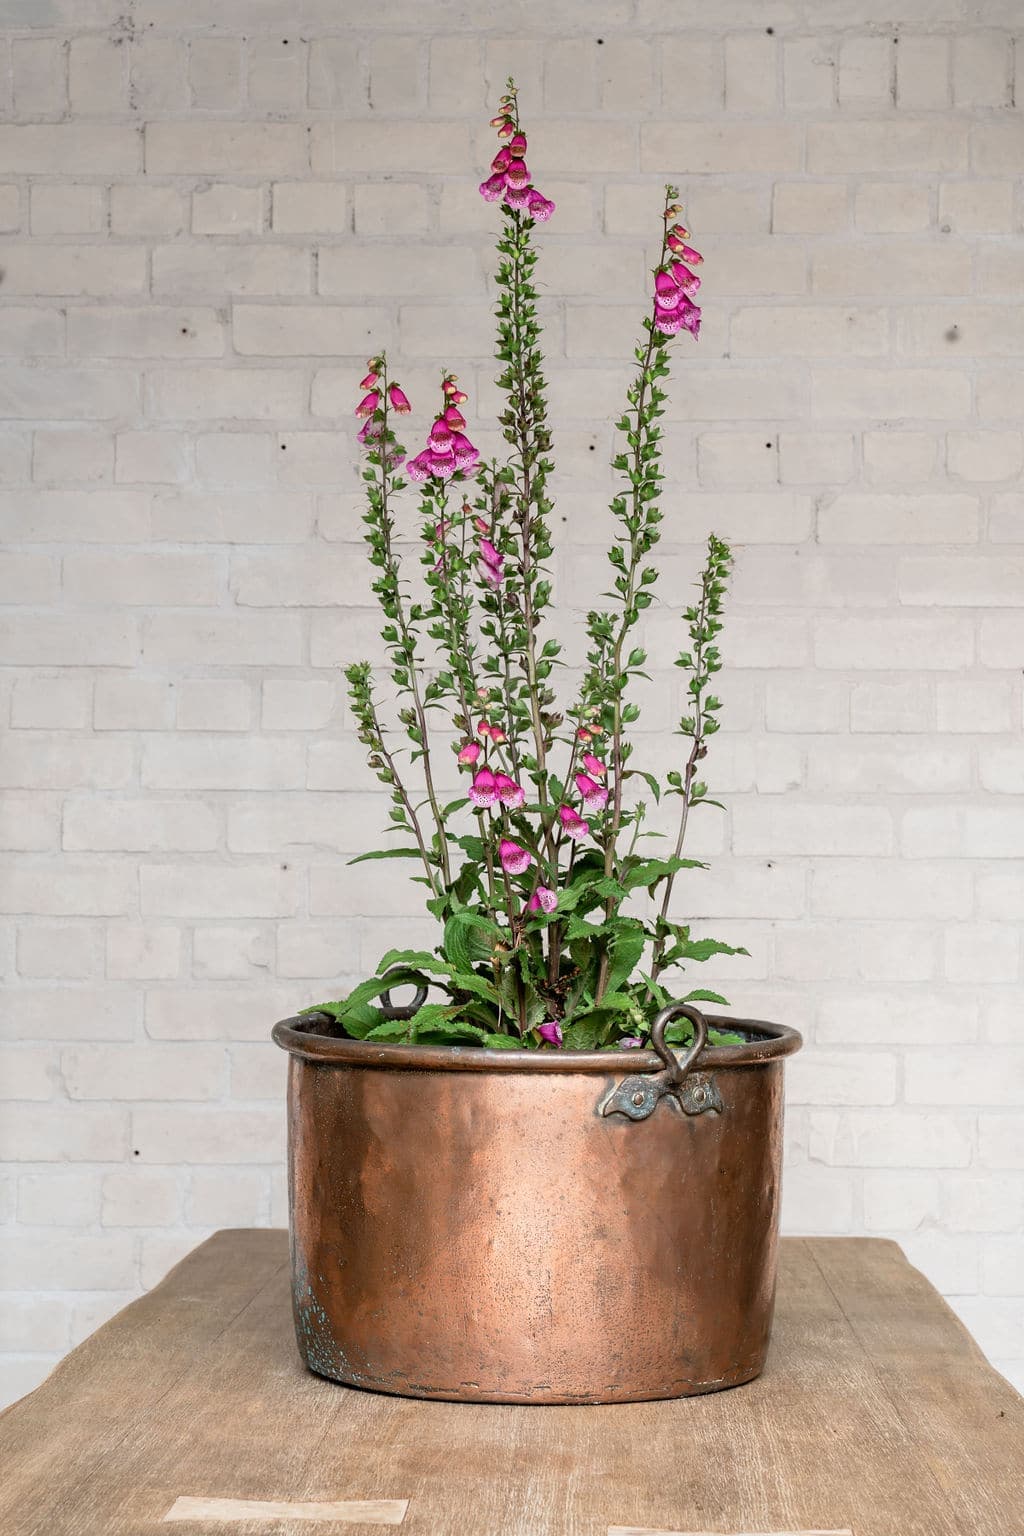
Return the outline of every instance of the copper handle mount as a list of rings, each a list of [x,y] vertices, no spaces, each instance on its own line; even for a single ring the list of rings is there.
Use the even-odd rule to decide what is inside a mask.
[[[703,1013],[689,1002],[672,1002],[659,1012],[651,1028],[651,1045],[664,1064],[664,1071],[633,1076],[625,1079],[607,1096],[601,1106],[603,1116],[620,1113],[637,1122],[650,1117],[662,1097],[671,1095],[687,1116],[696,1116],[712,1110],[721,1114],[724,1105],[712,1074],[691,1070],[707,1044],[708,1026]],[[667,1046],[664,1038],[667,1025],[679,1016],[687,1017],[693,1025],[695,1038],[685,1056],[679,1057]]]

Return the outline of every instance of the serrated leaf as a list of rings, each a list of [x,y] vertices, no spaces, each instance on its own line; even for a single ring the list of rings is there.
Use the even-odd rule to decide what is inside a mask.
[[[347,865],[353,865],[372,860],[395,858],[421,858],[420,849],[415,848],[402,848],[380,849],[362,854],[348,860]]]
[[[481,1042],[483,1046],[493,1049],[521,1049],[522,1042],[515,1037],[503,1034],[485,1033]]]
[[[703,861],[686,858],[672,858],[663,860],[643,860],[624,873],[623,883],[628,891],[642,887],[649,887],[683,869],[708,867]]]
[[[443,951],[454,970],[463,973],[471,971],[476,963],[491,961],[497,943],[503,943],[505,939],[503,932],[493,920],[474,912],[465,911],[456,913],[448,919],[444,928]]]

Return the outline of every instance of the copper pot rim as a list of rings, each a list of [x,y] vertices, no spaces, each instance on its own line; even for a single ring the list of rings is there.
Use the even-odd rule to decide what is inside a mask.
[[[293,1055],[318,1064],[427,1070],[511,1073],[599,1074],[618,1076],[663,1069],[664,1063],[654,1050],[626,1049],[610,1051],[499,1049],[475,1046],[443,1046],[361,1041],[318,1033],[317,1025],[330,1016],[313,1012],[278,1021],[270,1032],[275,1043]],[[718,1014],[704,1015],[711,1026],[747,1033],[752,1037],[742,1045],[706,1047],[695,1064],[716,1070],[756,1066],[794,1054],[803,1044],[802,1035],[792,1027],[768,1021],[734,1018]]]

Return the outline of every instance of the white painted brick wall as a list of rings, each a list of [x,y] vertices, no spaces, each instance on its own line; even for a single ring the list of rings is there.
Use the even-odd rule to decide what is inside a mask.
[[[791,1074],[787,1228],[894,1235],[945,1292],[1001,1367],[1024,1382],[1024,1072],[1021,991],[1024,586],[1022,222],[1019,5],[923,0],[899,27],[879,0],[766,9],[738,0],[703,9],[668,0],[369,7],[329,0],[56,0],[37,6],[0,0],[11,60],[0,89],[0,458],[5,546],[0,562],[0,683],[5,1015],[0,1027],[0,1401],[28,1390],[63,1352],[217,1226],[284,1222],[282,1060],[266,1038],[273,1019],[355,982],[395,934],[430,940],[415,888],[344,865],[387,813],[353,746],[338,664],[379,650],[362,559],[351,394],[371,345],[385,342],[423,422],[442,361],[467,381],[475,436],[494,442],[489,269],[495,214],[476,194],[490,140],[484,121],[509,69],[518,74],[537,173],[560,207],[540,238],[559,490],[561,629],[579,658],[579,618],[603,574],[611,414],[620,409],[664,180],[679,180],[705,266],[706,333],[697,351],[682,343],[667,424],[666,575],[647,627],[656,669],[641,727],[659,770],[673,763],[664,699],[678,703],[678,609],[710,526],[738,545],[721,689],[726,707],[707,775],[727,803],[694,830],[714,868],[689,886],[694,916],[752,952],[711,972],[740,1009],[797,1022],[809,1039]]]

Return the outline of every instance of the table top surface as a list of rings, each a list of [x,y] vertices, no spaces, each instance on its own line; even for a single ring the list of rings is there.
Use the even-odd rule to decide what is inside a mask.
[[[944,1302],[893,1242],[874,1239],[783,1239],[775,1333],[766,1371],[758,1381],[730,1391],[672,1402],[586,1407],[495,1406],[416,1401],[345,1388],[307,1373],[294,1350],[285,1233],[268,1229],[219,1232],[183,1261],[162,1283],[79,1346],[35,1392],[0,1415],[0,1530],[7,1536],[328,1536],[368,1536],[398,1524],[405,1536],[652,1536],[674,1533],[850,1533],[854,1536],[1020,1536],[1024,1531],[1024,1400],[991,1368]]]

